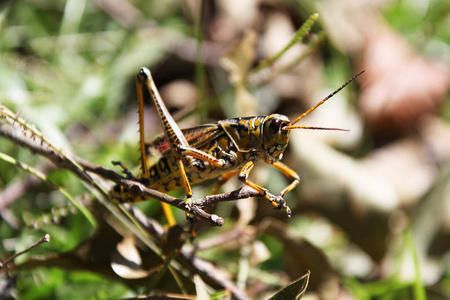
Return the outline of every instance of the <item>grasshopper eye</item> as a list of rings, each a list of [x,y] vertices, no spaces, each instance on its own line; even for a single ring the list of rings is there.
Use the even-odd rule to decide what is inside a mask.
[[[269,130],[271,134],[275,134],[279,132],[283,121],[279,119],[273,119],[272,121],[271,119],[269,126]]]

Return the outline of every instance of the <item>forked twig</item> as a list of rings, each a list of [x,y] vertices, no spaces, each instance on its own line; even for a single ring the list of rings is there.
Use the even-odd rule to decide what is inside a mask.
[[[265,198],[259,192],[247,186],[242,187],[233,191],[220,194],[209,195],[192,202],[192,206],[189,212],[196,216],[209,221],[210,224],[214,226],[222,226],[224,222],[223,218],[214,214],[210,214],[204,211],[205,208],[211,207],[220,202],[234,201],[254,197]],[[123,179],[116,183],[120,184],[136,193],[136,196],[143,196],[149,198],[154,198],[162,202],[165,202],[182,210],[186,210],[185,200],[180,199],[152,189],[148,188],[143,184],[135,180]],[[276,199],[276,196],[270,194],[269,196]]]

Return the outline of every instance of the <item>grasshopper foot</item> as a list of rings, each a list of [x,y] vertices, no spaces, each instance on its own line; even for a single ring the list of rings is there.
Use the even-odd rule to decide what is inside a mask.
[[[290,208],[286,203],[282,195],[278,195],[275,200],[277,205],[277,208],[280,209],[286,209],[287,217],[289,219],[291,218],[292,214],[292,212]]]
[[[185,212],[186,218],[189,222],[193,223],[194,221],[194,216],[190,213],[192,208],[192,203],[191,198],[187,198],[185,205]]]

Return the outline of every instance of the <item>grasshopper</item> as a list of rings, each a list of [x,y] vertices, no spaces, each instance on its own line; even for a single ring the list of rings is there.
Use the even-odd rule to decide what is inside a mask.
[[[290,218],[291,212],[284,199],[285,195],[295,188],[300,182],[300,176],[292,169],[280,161],[288,144],[290,131],[294,129],[342,130],[337,128],[331,128],[302,126],[294,125],[328,100],[365,71],[360,72],[336,90],[291,122],[287,116],[276,114],[272,114],[268,116],[258,116],[234,118],[219,121],[215,124],[207,124],[185,129],[180,129],[173,119],[163,102],[154,82],[150,72],[147,68],[141,68],[136,82],[139,107],[140,145],[142,174],[137,178],[132,177],[131,173],[123,167],[128,176],[144,184],[149,188],[163,192],[167,192],[184,187],[186,194],[186,215],[188,219],[192,201],[192,194],[191,183],[196,183],[215,178],[220,178],[212,194],[217,194],[220,187],[231,177],[238,175],[239,180],[257,191],[269,201],[276,208],[285,208]],[[256,163],[261,160],[274,167],[288,177],[291,182],[276,196],[272,196],[267,189],[249,180],[249,175]],[[155,138],[148,144],[144,143],[143,118],[143,87],[149,92],[158,114],[160,122],[164,132]],[[139,196],[134,196],[123,186],[117,185],[110,191],[110,197],[114,202],[123,203],[142,201],[146,200]],[[147,166],[147,152],[159,152],[162,156],[157,163],[150,167]]]

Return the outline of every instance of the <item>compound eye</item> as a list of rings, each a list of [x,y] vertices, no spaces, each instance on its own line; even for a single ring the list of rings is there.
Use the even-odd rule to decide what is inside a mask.
[[[278,119],[274,119],[270,121],[269,127],[269,131],[271,134],[275,134],[279,132],[282,124],[282,120]]]

